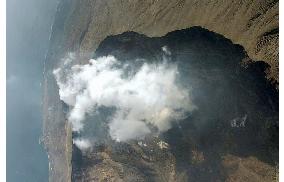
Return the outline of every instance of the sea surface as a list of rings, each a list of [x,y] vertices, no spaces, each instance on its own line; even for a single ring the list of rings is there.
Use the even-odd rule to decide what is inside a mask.
[[[7,168],[7,182],[43,182],[48,181],[48,160],[47,155],[43,147],[39,142],[42,132],[42,92],[41,83],[43,76],[43,65],[48,48],[53,24],[56,11],[59,0],[9,0],[7,3],[7,44],[7,69],[6,81],[7,101],[7,113],[6,128],[7,134],[6,138]]]

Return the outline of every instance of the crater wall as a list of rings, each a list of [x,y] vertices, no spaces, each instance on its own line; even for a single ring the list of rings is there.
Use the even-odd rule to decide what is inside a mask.
[[[44,88],[43,105],[44,115],[43,120],[44,124],[43,133],[44,143],[50,158],[50,181],[70,181],[71,175],[71,139],[70,128],[66,126],[66,119],[63,113],[63,104],[59,101],[58,89],[51,71],[58,67],[59,60],[68,52],[82,52],[83,58],[77,62],[84,62],[90,58],[92,54],[85,53],[93,53],[104,39],[111,35],[116,35],[128,31],[134,31],[151,37],[162,36],[172,31],[176,30],[189,28],[193,26],[199,26],[222,35],[231,40],[235,43],[243,46],[251,59],[264,61],[270,65],[268,74],[268,78],[278,82],[278,64],[279,14],[279,2],[274,0],[215,0],[213,1],[207,0],[98,0],[62,0],[58,8],[53,29],[49,51],[47,55],[44,74],[45,76],[43,84]],[[52,107],[56,112],[50,112]]]
[[[65,29],[68,36],[68,42],[71,47],[75,45],[80,47],[81,51],[87,52],[92,51],[97,48],[101,41],[110,35],[114,35],[129,31],[134,31],[152,37],[164,35],[171,31],[188,28],[194,26],[200,26],[211,31],[218,33],[233,41],[233,43],[242,45],[245,49],[251,59],[264,61],[272,67],[268,71],[268,78],[278,81],[278,65],[279,15],[279,2],[274,0],[265,0],[261,1],[249,0],[216,0],[212,1],[208,0],[112,0],[105,1],[101,0],[82,0],[74,2],[74,7],[66,24]]]

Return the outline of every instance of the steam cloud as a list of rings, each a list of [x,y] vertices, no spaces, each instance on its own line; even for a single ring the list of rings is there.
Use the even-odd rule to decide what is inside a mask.
[[[115,140],[120,141],[124,141],[142,138],[151,132],[152,128],[156,128],[160,132],[166,131],[171,128],[172,122],[184,118],[188,112],[190,112],[195,108],[190,98],[189,90],[181,87],[176,84],[176,78],[178,74],[177,66],[166,62],[151,64],[145,63],[135,71],[129,65],[120,63],[114,56],[107,56],[89,60],[89,64],[83,65],[65,66],[71,62],[70,58],[66,59],[63,67],[53,71],[59,88],[60,99],[72,108],[68,118],[72,125],[74,131],[82,131],[84,126],[83,122],[87,114],[98,111],[98,108],[105,107],[115,108],[115,111],[108,123],[110,136]],[[87,142],[78,141],[74,141],[84,148]]]
[[[74,139],[73,142],[81,151],[83,151],[89,148],[90,146],[91,148],[91,144],[89,140],[80,138],[81,139]]]

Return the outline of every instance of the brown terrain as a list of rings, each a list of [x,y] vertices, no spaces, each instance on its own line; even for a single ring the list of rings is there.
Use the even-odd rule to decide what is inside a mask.
[[[45,66],[44,95],[44,116],[43,141],[49,156],[50,166],[49,172],[50,174],[49,181],[61,182],[74,181],[148,181],[152,180],[157,181],[190,181],[190,177],[197,179],[194,173],[187,175],[178,169],[175,164],[177,160],[169,150],[159,146],[160,139],[152,138],[147,141],[148,150],[134,142],[123,146],[116,144],[97,146],[83,154],[72,145],[72,136],[71,127],[66,120],[66,106],[59,100],[58,89],[51,71],[60,65],[60,60],[69,52],[75,52],[82,56],[76,62],[85,64],[99,46],[101,42],[111,35],[117,35],[128,31],[132,31],[152,37],[161,37],[172,31],[198,26],[221,35],[229,39],[235,44],[241,45],[247,53],[250,59],[254,61],[264,61],[271,67],[266,70],[268,80],[278,84],[278,66],[279,12],[278,7],[280,2],[273,0],[265,0],[261,1],[245,0],[236,1],[232,0],[134,0],[111,0],[107,1],[101,0],[62,0],[59,6],[54,25],[51,43]],[[278,181],[278,174],[277,167],[266,163],[255,157],[242,157],[229,154],[222,156],[221,168],[225,168],[226,178],[215,180],[228,181]],[[191,163],[194,167],[206,165],[205,154],[198,149],[191,148]],[[83,158],[80,164],[85,168],[78,168],[76,160],[72,159],[72,152],[78,152]],[[149,171],[149,173],[141,173],[141,170]]]
[[[128,31],[132,31],[152,37],[160,37],[172,31],[188,28],[194,26],[199,26],[222,35],[233,41],[233,43],[242,45],[252,60],[262,60],[268,63],[271,67],[269,71],[269,77],[278,81],[278,48],[279,32],[278,28],[279,20],[279,15],[278,8],[280,3],[276,0],[265,0],[261,1],[247,0],[233,1],[235,0],[200,0],[126,0],[112,0],[108,1],[96,0],[83,0],[81,1],[76,1],[74,5],[74,9],[66,23],[66,30],[68,35],[68,45],[72,47],[77,44],[80,48],[80,51],[93,51],[97,48],[101,41],[110,35],[116,35]]]

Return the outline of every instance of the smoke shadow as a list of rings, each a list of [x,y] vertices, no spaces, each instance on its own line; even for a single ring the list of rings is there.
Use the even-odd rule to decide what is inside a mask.
[[[198,27],[194,27],[189,29],[174,31],[162,37],[156,37],[150,38],[134,32],[126,32],[119,35],[107,37],[100,45],[94,54],[94,58],[108,55],[112,55],[122,62],[133,63],[133,60],[140,59],[150,62],[161,60],[166,56],[160,47],[167,46],[172,54],[166,58],[178,65],[179,74],[178,83],[190,89],[193,102],[198,108],[185,119],[174,124],[170,130],[160,135],[170,146],[170,150],[176,161],[176,171],[185,172],[189,178],[195,181],[224,181],[226,177],[226,170],[222,164],[223,157],[228,154],[244,157],[253,156],[262,161],[274,166],[278,164],[279,130],[279,98],[278,91],[274,85],[266,79],[266,71],[269,67],[265,62],[250,60],[243,48],[220,35]],[[147,176],[151,173],[155,177],[154,172],[142,169]],[[196,153],[201,157],[196,161]]]

